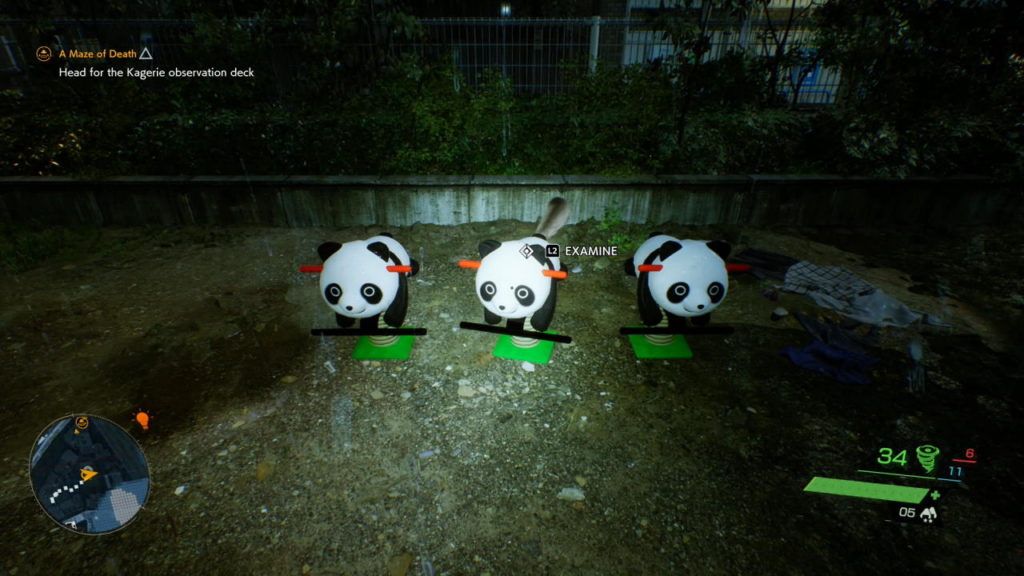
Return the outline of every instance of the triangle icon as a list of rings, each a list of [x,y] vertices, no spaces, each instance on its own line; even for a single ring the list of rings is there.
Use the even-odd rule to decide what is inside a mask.
[[[144,47],[138,59],[141,60],[153,60],[153,58],[147,47]]]
[[[98,472],[90,470],[84,469],[80,469],[80,475],[83,482],[87,482],[88,481],[98,474]]]

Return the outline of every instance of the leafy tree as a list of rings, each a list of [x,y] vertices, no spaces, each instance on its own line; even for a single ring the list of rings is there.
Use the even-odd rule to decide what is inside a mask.
[[[832,0],[818,10],[820,54],[825,64],[841,68],[843,88],[839,105],[831,112],[835,146],[847,154],[849,171],[894,176],[955,172],[988,173],[995,167],[1005,174],[1020,173],[1024,120],[1024,79],[1016,62],[1024,52],[1024,13],[1010,2],[977,0],[952,0],[929,2],[913,0]]]

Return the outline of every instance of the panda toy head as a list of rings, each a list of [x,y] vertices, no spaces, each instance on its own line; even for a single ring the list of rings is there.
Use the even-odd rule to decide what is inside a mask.
[[[407,308],[407,277],[415,274],[419,265],[410,258],[402,245],[388,235],[378,235],[365,240],[356,240],[342,244],[328,242],[318,246],[318,252],[323,260],[323,268],[320,276],[319,285],[322,298],[335,313],[339,326],[351,325],[354,319],[374,319],[383,312],[385,323],[400,328],[405,317]]]
[[[475,282],[477,295],[485,310],[485,321],[496,325],[501,319],[520,320],[532,316],[530,324],[539,331],[545,331],[553,318],[556,298],[556,275],[552,274],[560,269],[559,257],[546,257],[547,240],[538,236],[502,242],[487,239],[479,244],[479,251],[482,258],[476,274]]]
[[[692,318],[705,317],[725,300],[728,289],[728,277],[725,260],[730,252],[729,243],[719,241],[680,240],[664,234],[655,234],[642,244],[631,260],[627,262],[627,273],[638,276],[638,305],[644,324],[653,325],[661,321],[663,309],[672,318]]]

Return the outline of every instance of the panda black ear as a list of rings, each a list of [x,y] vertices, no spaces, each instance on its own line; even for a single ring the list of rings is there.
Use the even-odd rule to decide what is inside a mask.
[[[478,246],[478,250],[481,256],[481,257],[485,257],[499,247],[501,243],[497,241],[492,239],[488,239],[480,242]]]
[[[332,255],[340,249],[342,245],[336,242],[324,242],[316,249],[322,261],[325,261]]]
[[[678,241],[670,240],[663,243],[656,252],[659,258],[663,261],[683,247]]]
[[[705,243],[709,249],[716,253],[724,262],[727,259],[731,251],[731,245],[724,241],[716,240]]]
[[[386,262],[390,260],[391,256],[391,253],[387,246],[382,242],[374,242],[367,246],[368,250],[376,255]]]
[[[529,245],[532,251],[531,253],[531,257],[538,261],[542,266],[551,264],[546,255],[544,246],[537,244]]]
[[[631,276],[636,277],[637,273],[632,256],[630,258],[624,261],[624,271],[627,276]]]

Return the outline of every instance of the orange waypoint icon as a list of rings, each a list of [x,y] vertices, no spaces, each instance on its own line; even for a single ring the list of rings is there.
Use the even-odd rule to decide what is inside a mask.
[[[149,414],[143,411],[140,411],[135,415],[135,419],[140,425],[144,430],[148,431],[149,427],[149,421],[150,419]]]
[[[80,475],[83,482],[87,482],[98,474],[98,472],[92,470],[84,469],[80,469]]]

